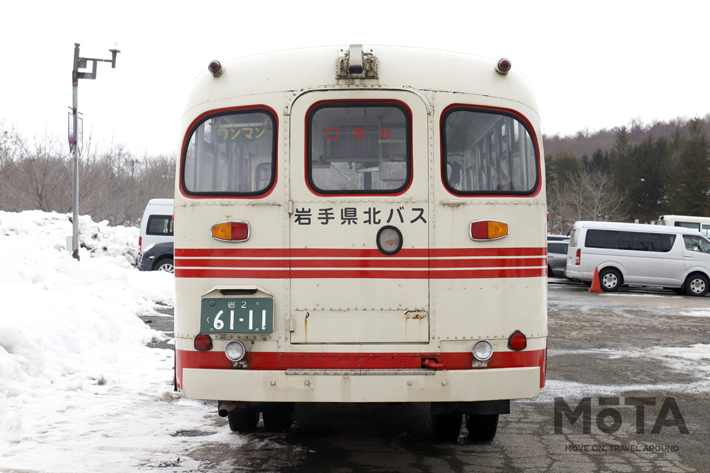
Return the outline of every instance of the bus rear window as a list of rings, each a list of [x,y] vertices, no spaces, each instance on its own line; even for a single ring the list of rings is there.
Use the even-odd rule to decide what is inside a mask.
[[[442,123],[443,163],[444,184],[451,193],[461,195],[492,194],[519,195],[532,194],[537,187],[538,180],[536,148],[529,132],[525,125],[512,115],[488,110],[475,109],[467,107],[455,107],[445,112]]]
[[[319,194],[399,194],[407,188],[411,179],[411,119],[409,110],[396,103],[358,103],[324,103],[313,108],[308,115],[308,150],[307,177],[311,188]]]
[[[275,120],[272,114],[266,111],[247,110],[249,111],[224,113],[210,117],[193,129],[183,160],[183,167],[181,176],[183,188],[188,195],[231,196],[257,196],[265,193],[274,185],[276,162],[276,143]]]

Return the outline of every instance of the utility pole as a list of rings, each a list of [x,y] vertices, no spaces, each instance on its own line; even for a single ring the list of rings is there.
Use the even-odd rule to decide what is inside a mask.
[[[77,138],[81,136],[78,126],[78,85],[79,79],[96,79],[97,67],[97,62],[110,62],[115,69],[116,57],[120,51],[116,49],[109,50],[112,54],[112,59],[104,59],[84,58],[80,57],[80,44],[75,42],[72,78],[72,88],[73,102],[71,110],[71,121],[69,137],[70,150],[73,156],[73,215],[72,256],[79,261],[79,240],[78,236],[79,226],[79,214],[78,210],[79,206],[79,148],[81,144]],[[92,72],[79,72],[79,69],[86,69],[89,61],[92,63]]]

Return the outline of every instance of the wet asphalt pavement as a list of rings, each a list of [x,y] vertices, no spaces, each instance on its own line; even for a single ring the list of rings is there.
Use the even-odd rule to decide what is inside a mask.
[[[219,442],[184,452],[185,456],[202,462],[199,471],[348,472],[518,472],[539,471],[562,472],[643,471],[706,472],[710,435],[710,296],[697,298],[674,295],[671,291],[622,288],[617,294],[589,294],[586,287],[551,278],[549,288],[548,375],[546,393],[534,400],[512,402],[510,415],[501,416],[497,437],[490,443],[469,442],[464,423],[457,443],[435,441],[431,429],[428,406],[407,404],[391,405],[362,405],[314,404],[297,406],[294,426],[288,433],[265,433],[262,421],[254,434],[233,434],[234,442]],[[154,328],[172,336],[172,311],[165,307],[162,315],[142,318]],[[226,420],[217,416],[215,404],[213,417],[207,419],[204,430],[190,435],[206,435],[227,428]],[[573,425],[562,411],[566,408],[572,413],[588,399],[590,416],[585,427],[583,414]],[[155,346],[173,348],[169,341],[155,342]],[[560,421],[555,426],[556,397]],[[647,404],[640,415],[639,402]],[[660,433],[651,433],[659,422]]]

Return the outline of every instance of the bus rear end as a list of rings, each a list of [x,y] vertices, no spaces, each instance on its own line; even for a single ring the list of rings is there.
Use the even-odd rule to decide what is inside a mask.
[[[497,71],[495,62],[453,54],[385,47],[372,50],[356,45],[336,51],[325,48],[237,60],[197,77],[183,120],[183,137],[175,202],[176,320],[176,384],[186,398],[219,400],[219,414],[228,416],[233,431],[253,431],[261,414],[268,430],[286,430],[297,403],[430,403],[437,435],[456,437],[465,413],[471,436],[488,440],[495,435],[498,416],[509,412],[510,400],[536,397],[544,387],[546,356],[546,216],[539,124],[533,100],[521,74]],[[448,67],[457,70],[457,83],[439,72]],[[412,65],[428,64],[426,73]]]

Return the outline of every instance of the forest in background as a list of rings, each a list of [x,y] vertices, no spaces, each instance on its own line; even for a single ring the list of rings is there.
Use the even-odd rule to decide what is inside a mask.
[[[661,214],[710,216],[710,114],[702,118],[682,119],[646,124],[636,119],[626,126],[592,132],[585,130],[571,136],[543,136],[546,168],[548,210],[550,215],[548,231],[552,233],[567,233],[576,220],[587,220],[655,222]],[[174,192],[175,156],[137,156],[127,151],[125,145],[96,146],[89,139],[80,159],[80,213],[91,215],[95,221],[107,220],[113,225],[137,225],[148,201],[153,198],[171,198]],[[72,212],[72,160],[66,143],[50,136],[27,138],[18,131],[0,122],[0,210],[17,211],[36,209],[64,213]]]
[[[545,153],[548,209],[550,216],[548,232],[566,234],[576,220],[618,221],[648,223],[655,222],[661,214],[673,214],[703,216],[710,215],[710,157],[709,150],[710,114],[702,118],[680,119],[644,125],[640,120],[633,120],[629,125],[593,132],[581,131],[571,137],[543,136],[543,144]]]

